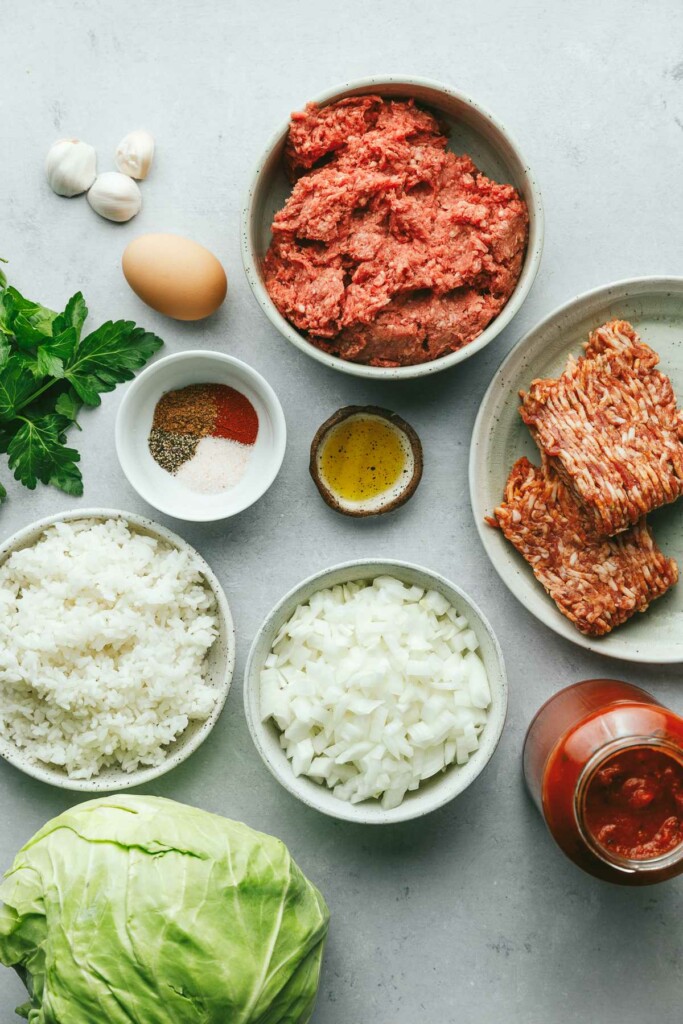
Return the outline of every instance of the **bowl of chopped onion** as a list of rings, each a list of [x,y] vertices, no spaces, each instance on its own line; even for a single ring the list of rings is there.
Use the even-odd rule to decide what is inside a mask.
[[[507,706],[507,681],[501,648],[484,614],[458,586],[431,570],[398,560],[361,560],[340,564],[305,579],[274,606],[255,637],[246,666],[244,696],[247,721],[255,745],[267,768],[288,791],[308,805],[335,818],[369,824],[388,824],[420,817],[450,802],[473,782],[492,757],[504,726]]]

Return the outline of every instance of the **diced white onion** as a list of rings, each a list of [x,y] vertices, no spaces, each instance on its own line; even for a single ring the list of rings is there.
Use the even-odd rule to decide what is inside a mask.
[[[479,655],[476,633],[440,592],[406,585],[391,576],[381,576],[368,583],[350,583],[317,592],[306,605],[300,605],[278,633],[261,674],[260,700],[262,720],[273,719],[283,735],[279,739],[296,775],[306,775],[331,788],[337,797],[355,803],[371,798],[380,799],[385,810],[398,806],[409,792],[453,763],[464,764],[478,747],[491,701],[487,672]]]

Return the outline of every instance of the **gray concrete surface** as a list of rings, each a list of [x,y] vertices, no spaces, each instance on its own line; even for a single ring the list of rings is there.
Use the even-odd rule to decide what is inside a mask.
[[[577,292],[625,276],[682,272],[683,10],[678,0],[532,3],[383,0],[265,2],[76,0],[15,4],[0,0],[0,254],[10,259],[10,278],[24,292],[56,307],[80,287],[87,298],[93,326],[110,317],[132,317],[165,337],[168,353],[192,346],[221,349],[251,362],[274,384],[285,409],[291,438],[281,476],[259,504],[227,524],[191,526],[158,517],[195,544],[223,579],[239,636],[237,672],[228,705],[214,734],[190,761],[147,790],[238,818],[281,837],[328,898],[333,918],[315,1024],[494,1024],[672,1024],[681,1020],[683,887],[680,881],[642,892],[612,888],[579,873],[554,847],[521,784],[520,753],[525,727],[539,704],[558,688],[577,679],[605,674],[631,678],[683,713],[680,671],[614,664],[561,641],[535,621],[503,588],[480,547],[469,505],[466,469],[470,434],[479,401],[502,356],[531,325]],[[373,386],[324,369],[284,343],[260,313],[243,276],[239,250],[239,209],[249,174],[271,132],[293,108],[340,80],[382,72],[419,74],[453,84],[487,104],[513,131],[538,174],[547,210],[546,249],[539,277],[522,312],[494,345],[472,360],[427,384]],[[355,555],[403,556],[440,570],[469,591],[489,616],[504,648],[510,679],[510,710],[504,737],[491,767],[463,797],[421,823],[375,830],[336,823],[304,808],[273,781],[251,745],[241,705],[241,675],[250,639],[270,606],[304,575]],[[355,522],[338,517],[321,502],[307,474],[308,443],[316,428],[335,408],[350,402],[373,402],[396,409],[420,431],[427,459],[423,484],[409,506],[385,520]],[[195,326],[171,322],[145,308],[127,288],[118,265],[126,241],[147,229],[183,232],[215,250],[228,270],[231,294],[217,317]],[[104,170],[120,137],[141,124],[155,132],[159,152],[138,219],[123,227],[101,221],[82,199],[61,201],[47,189],[41,168],[51,141],[72,132],[96,145]],[[114,452],[113,427],[120,391],[84,417],[79,437],[86,487],[82,503],[149,512],[123,479]],[[8,867],[18,846],[75,797],[39,784],[2,763],[0,770],[0,865]],[[12,489],[0,516],[2,537],[38,517],[78,503],[51,489]],[[0,1017],[9,1024],[22,990],[12,973],[0,972]]]

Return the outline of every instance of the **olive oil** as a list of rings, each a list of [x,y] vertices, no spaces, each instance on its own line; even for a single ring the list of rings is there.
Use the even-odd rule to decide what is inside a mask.
[[[324,441],[319,458],[319,470],[330,490],[346,501],[362,501],[376,497],[395,485],[406,468],[407,456],[399,431],[385,419],[378,416],[359,415],[349,417],[331,429]]]

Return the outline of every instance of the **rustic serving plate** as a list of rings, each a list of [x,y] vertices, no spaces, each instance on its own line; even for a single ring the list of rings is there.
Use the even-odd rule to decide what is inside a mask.
[[[473,432],[470,455],[470,487],[473,512],[484,547],[500,577],[519,601],[544,624],[577,645],[610,657],[651,664],[683,662],[683,582],[605,638],[585,637],[559,612],[525,562],[499,531],[486,525],[484,520],[501,500],[509,472],[516,459],[525,455],[538,465],[539,453],[518,412],[520,389],[526,389],[533,378],[560,375],[569,353],[578,353],[590,330],[615,317],[630,321],[646,343],[660,354],[660,370],[670,376],[680,403],[683,399],[683,278],[652,277],[617,282],[583,294],[552,313],[520,341],[500,366],[481,404]],[[649,517],[656,540],[666,554],[675,558],[683,571],[683,502],[656,511]]]

